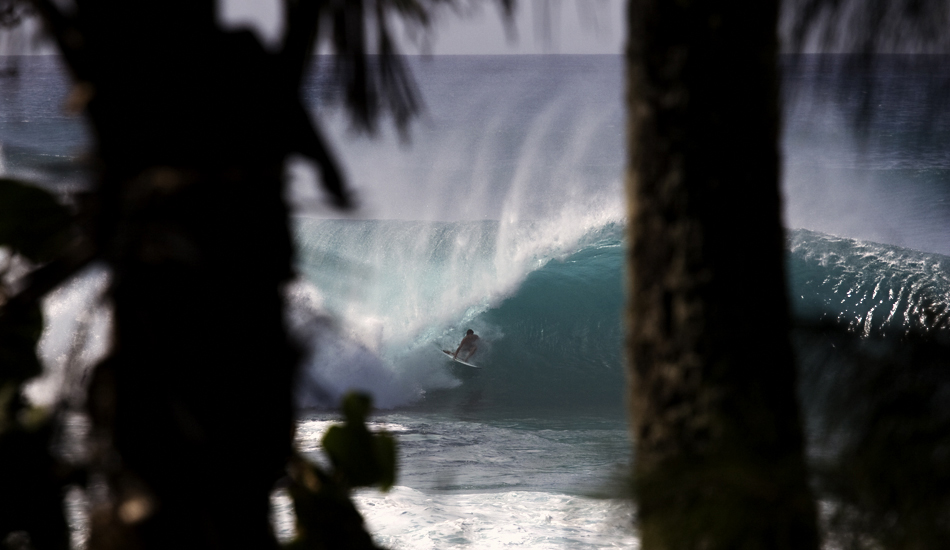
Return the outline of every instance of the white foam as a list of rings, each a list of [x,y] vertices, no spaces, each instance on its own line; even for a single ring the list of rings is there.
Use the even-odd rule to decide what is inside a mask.
[[[388,409],[418,400],[427,389],[454,387],[460,382],[433,364],[412,369],[398,369],[394,363],[381,357],[382,333],[379,329],[377,339],[367,338],[375,331],[342,327],[322,310],[322,295],[314,286],[304,281],[296,281],[284,291],[288,306],[287,316],[290,329],[302,343],[307,353],[297,385],[297,404],[301,407],[335,407],[343,395],[351,390],[372,394],[376,408]]]
[[[53,291],[43,299],[44,329],[37,348],[39,358],[44,367],[44,374],[30,382],[24,389],[25,396],[34,404],[46,406],[52,405],[67,392],[77,392],[85,372],[104,357],[111,347],[111,333],[112,311],[102,299],[109,281],[108,271],[100,264],[85,270]]]
[[[498,493],[452,494],[432,494],[397,485],[389,493],[367,490],[358,492],[353,500],[365,520],[367,529],[379,545],[394,550],[445,550],[469,548],[490,549],[515,547],[534,550],[588,550],[612,548],[638,549],[641,545],[633,527],[633,506],[630,501],[615,499],[596,499],[552,493],[515,491]],[[280,492],[273,497],[275,525],[282,540],[288,541],[294,533],[290,501],[286,493]]]
[[[403,549],[504,548],[513,546],[538,550],[570,548],[574,550],[608,548],[639,548],[639,542],[633,530],[632,505],[622,500],[597,500],[568,495],[518,491],[501,493],[459,494],[428,494],[405,487],[395,487],[390,493],[364,492],[357,496],[356,503],[374,537],[381,545],[396,550]]]

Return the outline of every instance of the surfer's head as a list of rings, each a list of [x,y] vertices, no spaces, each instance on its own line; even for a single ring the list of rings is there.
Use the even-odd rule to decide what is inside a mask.
[[[468,329],[466,334],[469,335],[475,334],[474,333],[474,331],[472,329]]]

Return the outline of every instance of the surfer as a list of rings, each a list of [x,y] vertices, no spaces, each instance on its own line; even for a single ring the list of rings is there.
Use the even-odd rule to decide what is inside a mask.
[[[466,335],[462,340],[459,346],[453,355],[453,359],[457,359],[460,352],[464,350],[468,354],[462,359],[466,361],[474,355],[477,350],[477,342],[479,338],[472,329],[468,329]]]

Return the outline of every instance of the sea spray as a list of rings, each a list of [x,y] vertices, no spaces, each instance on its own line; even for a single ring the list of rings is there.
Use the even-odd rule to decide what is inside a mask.
[[[373,140],[354,136],[347,119],[338,112],[320,107],[320,74],[315,75],[303,95],[322,115],[330,140],[335,140],[349,179],[358,193],[361,218],[433,221],[512,220],[536,220],[554,217],[563,205],[606,192],[619,203],[623,157],[622,65],[618,56],[564,56],[556,59],[513,56],[501,64],[485,58],[468,57],[409,59],[425,92],[426,109],[403,141],[385,125]]]

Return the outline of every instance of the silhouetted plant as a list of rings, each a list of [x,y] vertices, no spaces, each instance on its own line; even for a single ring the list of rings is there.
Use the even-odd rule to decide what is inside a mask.
[[[826,530],[829,541],[851,550],[879,548],[901,550],[943,548],[950,546],[950,346],[946,334],[907,333],[864,337],[834,323],[797,328],[798,339],[817,354],[807,359],[803,395],[814,412],[811,417],[815,447],[812,466],[820,496],[826,501]]]
[[[393,440],[368,435],[360,422],[367,409],[358,407],[329,444],[337,470],[325,476],[293,453],[292,383],[300,354],[285,330],[281,289],[292,277],[292,247],[283,195],[283,166],[288,155],[298,153],[315,162],[329,200],[342,209],[354,204],[334,156],[302,102],[300,92],[316,44],[322,40],[334,51],[333,81],[358,129],[373,132],[381,115],[391,113],[401,131],[421,106],[416,89],[396,50],[390,27],[394,15],[409,25],[428,25],[430,11],[453,0],[285,1],[286,33],[276,53],[267,52],[250,32],[219,29],[213,0],[176,0],[165,2],[82,1],[66,6],[51,0],[36,0],[31,4],[41,16],[73,79],[72,107],[85,113],[94,138],[90,189],[72,199],[76,216],[57,205],[49,194],[11,182],[0,184],[0,244],[16,252],[4,261],[23,272],[5,277],[0,312],[0,537],[41,550],[69,545],[62,513],[64,484],[95,478],[101,490],[89,513],[89,548],[276,548],[268,519],[269,495],[290,466],[299,511],[316,497],[323,519],[299,518],[307,534],[298,544],[318,548],[363,547],[369,538],[347,495],[350,486],[394,483]],[[106,297],[114,311],[113,350],[89,376],[86,403],[90,417],[89,460],[78,475],[63,472],[50,449],[52,434],[62,425],[55,414],[43,420],[21,401],[21,385],[40,371],[35,348],[42,324],[39,299],[95,259],[110,268],[111,282]],[[0,0],[0,25],[13,22],[22,2]],[[352,463],[362,452],[371,452],[373,460]],[[337,512],[353,520],[329,521]],[[310,487],[323,475],[323,490]]]
[[[376,548],[363,528],[363,520],[348,497],[352,488],[377,486],[385,492],[391,488],[396,478],[396,441],[385,432],[371,433],[365,425],[371,406],[371,398],[365,394],[350,393],[343,399],[342,410],[345,420],[344,424],[331,426],[322,439],[322,446],[330,459],[333,469],[329,472],[297,455],[291,460],[289,492],[293,500],[296,519],[297,537],[287,546],[291,549]]]
[[[44,326],[38,295],[17,294],[17,290],[27,285],[30,267],[51,260],[69,241],[72,214],[46,191],[12,179],[0,179],[0,314],[0,542],[16,533],[36,549],[64,549],[69,547],[69,533],[64,515],[62,500],[65,484],[76,481],[66,465],[59,462],[50,453],[56,422],[52,411],[40,410],[25,403],[21,393],[24,383],[43,372],[35,350]],[[13,536],[9,544],[14,544],[18,536]]]

